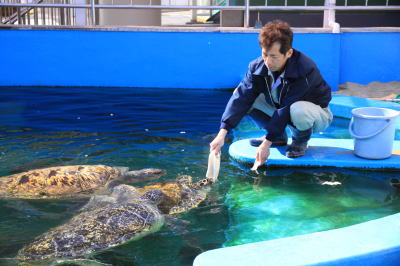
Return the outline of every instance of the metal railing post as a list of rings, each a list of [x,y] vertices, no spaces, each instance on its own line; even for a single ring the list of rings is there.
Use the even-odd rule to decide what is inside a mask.
[[[335,9],[330,8],[325,10],[324,9],[323,27],[326,28],[332,28],[332,32],[335,33],[339,33],[340,31],[340,26],[335,20]],[[328,7],[335,7],[336,5],[336,0],[325,0],[325,6]]]
[[[80,26],[85,26],[86,24],[86,10],[81,8],[77,8],[74,10],[75,16],[75,25]],[[85,4],[86,1],[84,0],[77,0],[76,3],[79,4]]]
[[[245,5],[244,20],[244,27],[248,28],[249,26],[249,6],[250,0],[245,0]]]
[[[91,0],[91,25],[94,26],[95,24],[95,4],[94,0]]]
[[[193,22],[197,22],[197,11],[196,9],[192,9],[192,16],[191,21]],[[193,6],[197,6],[198,3],[197,0],[192,0],[192,4]]]

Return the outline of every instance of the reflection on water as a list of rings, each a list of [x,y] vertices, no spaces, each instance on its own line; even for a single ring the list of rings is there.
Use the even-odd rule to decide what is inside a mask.
[[[60,165],[85,164],[105,164],[113,166],[128,166],[131,170],[149,167],[166,169],[169,173],[160,180],[174,179],[179,174],[190,174],[197,180],[205,176],[208,158],[208,144],[218,129],[220,116],[231,92],[219,91],[102,88],[0,88],[2,98],[0,104],[0,175],[3,176],[32,169]],[[336,169],[265,169],[257,177],[246,167],[228,159],[227,144],[223,151],[219,181],[212,188],[206,201],[191,211],[172,217],[161,230],[140,240],[94,254],[89,259],[113,265],[191,265],[195,256],[204,251],[215,248],[341,227],[394,213],[399,211],[399,202],[387,181],[395,174],[387,173],[344,171]],[[30,242],[37,236],[70,219],[85,202],[81,200],[48,201],[10,200],[0,199],[0,258],[13,258],[21,247]],[[345,134],[346,130],[340,127],[326,132],[325,136],[331,136],[338,132]],[[145,181],[136,185],[140,186],[152,181]]]

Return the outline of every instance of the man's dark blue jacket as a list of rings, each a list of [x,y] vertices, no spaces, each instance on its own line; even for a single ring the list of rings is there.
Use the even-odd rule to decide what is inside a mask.
[[[277,140],[283,133],[287,125],[292,123],[290,117],[290,105],[297,101],[308,101],[321,106],[323,108],[327,107],[331,99],[331,88],[322,77],[319,70],[313,61],[306,55],[294,49],[293,53],[286,63],[282,87],[278,95],[279,99],[279,104],[272,103],[271,91],[267,80],[268,74],[268,70],[265,65],[262,57],[260,57],[250,63],[248,71],[244,79],[238,86],[229,101],[222,116],[221,127],[229,130],[236,127],[240,121],[247,113],[260,93],[264,93],[266,101],[277,108],[268,124],[266,138],[271,141]]]

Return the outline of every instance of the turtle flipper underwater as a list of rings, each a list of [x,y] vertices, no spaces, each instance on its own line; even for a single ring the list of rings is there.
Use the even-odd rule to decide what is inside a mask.
[[[52,258],[73,258],[82,257],[90,253],[109,248],[119,245],[128,241],[139,239],[146,235],[158,230],[164,224],[164,217],[158,209],[157,205],[164,200],[164,194],[158,190],[150,190],[142,195],[132,187],[127,185],[121,185],[114,188],[128,186],[130,191],[130,198],[129,202],[114,203],[104,207],[81,213],[73,218],[68,222],[38,237],[31,243],[18,252],[17,259],[24,260],[34,260]]]
[[[122,182],[138,182],[151,179],[155,179],[165,174],[165,170],[149,168],[135,171],[128,171],[128,167],[112,167],[104,165],[75,165],[71,166],[59,166],[33,170],[0,178],[0,197],[7,198],[38,199],[48,198],[53,199],[76,197],[88,197],[94,192],[106,187],[108,185],[113,184],[114,186]]]

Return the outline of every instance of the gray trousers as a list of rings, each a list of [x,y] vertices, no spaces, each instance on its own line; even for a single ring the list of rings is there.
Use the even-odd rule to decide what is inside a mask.
[[[293,124],[298,130],[303,131],[310,129],[314,132],[320,132],[325,130],[331,123],[333,119],[333,116],[329,108],[330,107],[323,108],[313,103],[305,101],[299,101],[292,104],[290,108],[290,112],[291,120]],[[271,117],[276,109],[275,106],[270,105],[266,102],[264,94],[260,94],[249,111],[250,113],[252,109],[257,109],[261,111]]]

